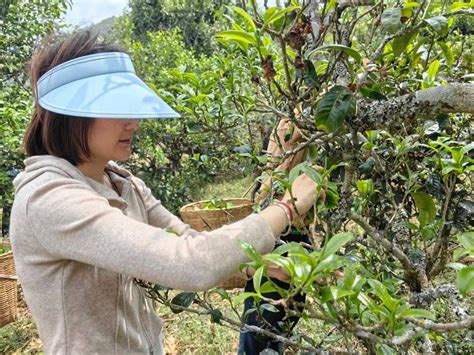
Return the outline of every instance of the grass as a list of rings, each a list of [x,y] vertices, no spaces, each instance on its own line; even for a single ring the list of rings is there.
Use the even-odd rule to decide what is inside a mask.
[[[235,331],[220,325],[211,322],[209,316],[200,316],[195,314],[184,312],[177,314],[172,313],[170,309],[165,306],[159,305],[157,309],[165,324],[165,352],[171,354],[237,354],[239,333]],[[229,308],[228,303],[213,296],[213,304],[225,312]]]
[[[157,310],[160,317],[164,320],[165,342],[165,350],[167,354],[233,354],[237,353],[238,341],[239,334],[235,331],[211,322],[209,317],[200,316],[190,313],[185,312],[178,314],[172,313],[170,309],[165,306],[158,305]],[[36,326],[29,312],[26,308],[21,307],[19,310],[19,317],[17,321],[0,328],[0,354],[43,353],[42,344],[38,336]],[[219,301],[215,296],[214,300],[217,307],[222,308],[228,307],[224,301]]]
[[[0,354],[23,353],[38,353],[42,352],[42,345],[39,339],[36,326],[32,319],[31,315],[24,303],[20,303],[18,310],[18,319],[13,323],[0,327]]]
[[[196,201],[201,200],[205,200],[209,199],[214,196],[218,198],[240,198],[247,192],[245,196],[247,199],[249,196],[249,192],[246,191],[253,185],[254,178],[251,176],[246,176],[242,177],[223,178],[207,184],[202,186],[193,192],[193,199]]]

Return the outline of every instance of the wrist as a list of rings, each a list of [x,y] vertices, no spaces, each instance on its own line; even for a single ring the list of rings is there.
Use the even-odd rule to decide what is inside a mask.
[[[279,202],[283,202],[288,205],[292,212],[293,217],[292,220],[294,220],[301,216],[305,214],[309,208],[310,207],[306,207],[306,205],[302,199],[288,198],[284,198]]]
[[[283,200],[278,200],[273,203],[283,207],[286,211],[287,216],[290,224],[294,219],[296,215],[296,211],[290,201],[289,203],[288,200],[282,199]]]

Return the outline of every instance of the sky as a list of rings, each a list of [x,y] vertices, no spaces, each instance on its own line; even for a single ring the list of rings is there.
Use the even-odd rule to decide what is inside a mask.
[[[65,17],[65,22],[73,26],[77,25],[81,26],[85,25],[89,25],[92,23],[97,23],[108,17],[121,15],[123,11],[128,5],[128,0],[72,0],[72,8],[69,9]],[[275,4],[276,0],[271,0],[267,3],[271,6]]]
[[[66,14],[65,19],[66,23],[73,25],[80,25],[78,26],[88,25],[92,23],[97,23],[106,18],[113,16],[121,15],[123,11],[127,6],[129,0],[72,0],[72,8],[70,8]]]

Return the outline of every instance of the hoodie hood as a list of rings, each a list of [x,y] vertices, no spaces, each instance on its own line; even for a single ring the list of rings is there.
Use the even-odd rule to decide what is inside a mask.
[[[97,191],[109,199],[118,199],[122,200],[116,193],[109,188],[87,177],[75,166],[68,161],[64,159],[49,155],[39,155],[30,157],[24,160],[25,168],[14,180],[13,184],[17,193],[26,185],[45,173],[51,172],[65,177],[80,180],[93,187]],[[130,185],[132,175],[126,170],[120,167],[114,161],[109,161],[105,168],[105,172],[107,172],[113,183],[117,185],[122,192],[122,198],[125,192],[128,193],[126,186]]]

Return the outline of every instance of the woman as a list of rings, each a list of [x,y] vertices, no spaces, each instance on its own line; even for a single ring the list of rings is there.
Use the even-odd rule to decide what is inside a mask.
[[[273,250],[275,239],[290,223],[289,217],[296,214],[285,200],[289,194],[259,213],[211,232],[196,232],[164,208],[142,181],[112,161],[129,159],[133,136],[138,127],[138,119],[179,116],[136,76],[130,58],[117,47],[99,42],[95,36],[85,30],[36,50],[31,62],[31,81],[35,97],[34,113],[24,139],[26,154],[25,169],[15,180],[16,195],[12,210],[10,235],[18,274],[27,301],[37,325],[46,353],[163,353],[162,324],[151,303],[133,280],[138,278],[172,288],[194,291],[209,289],[233,274],[240,263],[248,261],[238,242],[243,240],[253,245],[261,254]],[[312,206],[317,186],[308,178],[301,175],[292,186],[298,211],[304,213]]]

